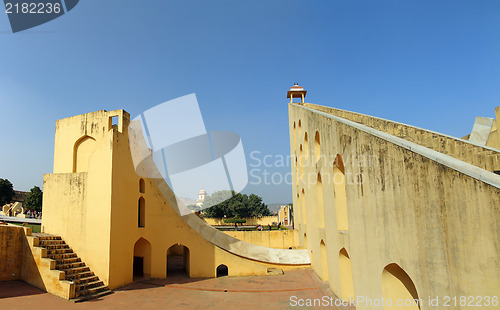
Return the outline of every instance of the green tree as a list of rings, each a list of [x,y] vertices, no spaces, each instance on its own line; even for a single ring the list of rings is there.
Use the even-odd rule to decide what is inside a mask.
[[[31,210],[40,211],[42,210],[42,194],[43,194],[41,190],[38,186],[34,186],[30,191],[27,196],[26,201],[25,203],[27,208]]]
[[[213,195],[205,197],[204,206],[212,206],[205,210],[205,217],[232,218],[242,218],[264,216],[272,215],[267,206],[267,205],[262,202],[262,198],[254,194],[249,195],[227,191],[217,191]]]
[[[204,214],[206,217],[210,217],[223,218],[227,214],[229,214],[227,200],[231,198],[233,194],[232,192],[227,190],[218,191],[210,195],[206,196],[204,202],[203,201]]]
[[[1,179],[0,177],[0,206],[2,206],[6,204],[11,202],[12,198],[14,195],[14,191],[12,183],[7,179]]]

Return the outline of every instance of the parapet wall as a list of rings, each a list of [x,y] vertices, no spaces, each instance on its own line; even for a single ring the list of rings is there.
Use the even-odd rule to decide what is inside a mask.
[[[397,122],[353,112],[307,103],[305,106],[361,124],[384,132],[409,141],[450,156],[483,169],[490,171],[500,170],[500,152],[492,148],[473,143],[469,141],[449,136],[439,133]]]

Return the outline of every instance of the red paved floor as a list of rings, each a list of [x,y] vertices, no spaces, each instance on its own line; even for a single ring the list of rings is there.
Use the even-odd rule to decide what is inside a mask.
[[[311,270],[286,271],[285,275],[245,277],[225,277],[213,279],[194,279],[178,276],[163,280],[145,280],[134,283],[117,290],[112,294],[99,299],[76,304],[46,293],[30,286],[20,281],[0,282],[0,309],[121,309],[265,309],[347,309],[334,306],[328,307],[323,306],[311,307],[292,306],[294,300],[303,299],[316,299],[336,297],[328,288],[326,283],[321,282]]]

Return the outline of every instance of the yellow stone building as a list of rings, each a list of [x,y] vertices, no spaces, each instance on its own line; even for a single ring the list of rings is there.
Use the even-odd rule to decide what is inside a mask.
[[[281,225],[290,226],[294,225],[293,224],[293,217],[292,206],[288,205],[283,205],[285,206],[281,206],[277,213],[278,219],[278,223],[281,223]]]
[[[497,149],[478,143],[375,117],[304,102],[305,91],[296,84],[288,93],[291,155],[294,160],[292,166],[295,227],[299,235],[299,245],[308,250],[314,270],[324,281],[328,281],[331,290],[342,299],[353,299],[357,301],[357,309],[479,309],[454,303],[453,298],[479,301],[484,306],[489,298],[489,309],[499,309],[498,300],[500,293],[500,176],[492,172],[500,170],[500,153]],[[486,140],[491,142],[496,131],[491,127]],[[433,305],[435,298],[439,298],[439,307]],[[382,300],[390,300],[393,305],[384,304]],[[300,102],[294,103],[292,98],[300,98]],[[413,299],[421,300],[412,304]]]
[[[273,249],[249,243],[236,239],[213,228],[191,212],[182,213],[173,193],[157,171],[157,178],[144,178],[138,175],[132,161],[132,153],[139,151],[138,145],[146,145],[139,125],[130,122],[129,114],[122,110],[108,112],[104,110],[59,120],[56,124],[54,162],[54,172],[44,176],[43,214],[42,229],[44,233],[60,236],[93,272],[111,289],[131,283],[135,277],[168,278],[167,272],[170,255],[184,255],[184,269],[190,277],[215,277],[219,266],[225,268],[230,276],[249,275],[266,275],[270,268],[288,269],[309,267],[310,261],[306,250]],[[141,167],[153,172],[156,168],[150,154],[145,157]]]

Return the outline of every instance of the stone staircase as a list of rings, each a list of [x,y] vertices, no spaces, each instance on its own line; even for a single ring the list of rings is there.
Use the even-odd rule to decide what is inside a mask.
[[[112,293],[112,292],[90,269],[59,236],[55,236],[44,234],[32,234],[38,238],[38,246],[47,249],[47,258],[55,261],[55,269],[64,272],[64,280],[74,283],[74,296],[70,300],[75,302],[79,302],[97,298]]]

